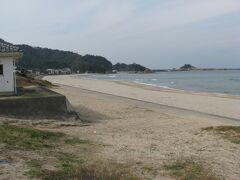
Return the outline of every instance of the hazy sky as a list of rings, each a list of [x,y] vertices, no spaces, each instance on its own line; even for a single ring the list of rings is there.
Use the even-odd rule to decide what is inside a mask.
[[[92,54],[104,56],[112,62],[139,63],[151,68],[170,68],[177,67],[188,62],[199,67],[236,67],[240,68],[240,0],[0,0],[0,37],[12,43],[23,43],[35,46],[47,47],[57,49],[68,50],[82,54]]]

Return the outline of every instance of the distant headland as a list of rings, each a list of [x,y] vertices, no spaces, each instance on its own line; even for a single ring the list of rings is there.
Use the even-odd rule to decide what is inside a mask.
[[[164,72],[179,71],[209,71],[224,70],[240,70],[240,68],[198,68],[190,64],[186,64],[180,67],[181,68],[165,69],[155,69],[151,71],[156,72]]]

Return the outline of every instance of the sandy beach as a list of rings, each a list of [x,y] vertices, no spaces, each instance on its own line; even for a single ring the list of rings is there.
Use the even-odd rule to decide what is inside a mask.
[[[195,111],[213,115],[225,117],[240,120],[240,97],[222,94],[204,93],[199,93],[189,92],[172,89],[167,89],[155,87],[148,86],[132,83],[121,81],[113,81],[95,80],[91,80],[81,79],[73,75],[67,76],[50,76],[43,78],[53,83],[57,84],[89,90],[123,97],[164,105]]]
[[[52,87],[52,90],[65,95],[78,115],[80,120],[69,119],[68,121],[56,120],[46,120],[42,119],[36,120],[13,119],[5,117],[0,117],[0,126],[4,123],[41,130],[65,134],[69,137],[80,139],[84,144],[60,145],[56,150],[32,151],[21,149],[4,150],[5,145],[0,147],[1,154],[0,159],[10,159],[11,163],[0,166],[0,179],[26,179],[26,172],[30,171],[28,165],[31,161],[42,163],[42,168],[53,172],[58,170],[59,162],[56,157],[66,155],[73,158],[69,163],[75,163],[74,158],[81,158],[87,163],[104,162],[107,166],[111,167],[110,163],[115,163],[125,167],[142,179],[184,179],[193,177],[189,179],[223,179],[238,180],[240,176],[240,123],[238,110],[240,106],[240,97],[220,94],[188,92],[170,89],[165,89],[117,81],[88,80],[78,79],[73,76],[48,76],[44,78],[59,86]]]
[[[240,0],[171,0],[108,0],[40,1],[2,1],[0,5],[1,17],[0,58],[0,180],[156,180],[240,180],[240,17]]]
[[[90,126],[82,127],[78,127],[58,128],[62,131],[73,136],[91,139],[102,143],[106,145],[97,153],[106,159],[111,160],[130,165],[138,171],[146,168],[144,178],[157,179],[171,178],[165,175],[161,167],[167,161],[174,159],[183,159],[187,158],[201,163],[220,179],[239,179],[240,175],[240,145],[223,138],[212,131],[203,131],[203,128],[223,126],[240,126],[240,112],[239,114],[240,102],[239,97],[218,94],[186,92],[176,90],[162,89],[123,82],[117,82],[94,80],[88,80],[78,79],[73,76],[50,76],[43,78],[60,86],[53,90],[66,96],[78,113],[81,119],[86,122],[92,122]]]

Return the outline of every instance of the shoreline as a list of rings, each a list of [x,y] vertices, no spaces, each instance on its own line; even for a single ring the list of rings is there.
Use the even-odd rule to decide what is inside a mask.
[[[149,104],[147,105],[157,106],[168,109],[168,108],[174,111],[181,111],[194,114],[197,116],[205,116],[210,117],[214,119],[215,118],[221,120],[222,120],[225,122],[234,122],[239,123],[240,121],[240,119],[237,119],[229,117],[212,114],[199,111],[192,110],[190,109],[186,109],[178,107],[170,106],[162,104],[155,103],[147,101],[137,99],[121,96],[105,93],[97,91],[91,90],[86,89],[78,88],[71,86],[66,85],[56,84],[58,86],[62,89],[63,88],[74,88],[79,90],[80,91],[85,91],[89,93],[96,93],[103,96],[109,96],[113,98],[122,98],[131,101],[135,101],[140,103]],[[55,88],[54,92],[56,90]],[[92,120],[91,120],[91,121],[95,122]]]
[[[240,95],[229,94],[225,93],[213,92],[197,91],[187,90],[180,89],[161,86],[155,85],[154,84],[140,83],[128,81],[120,80],[103,80],[106,81],[115,82],[121,84],[125,84],[131,86],[138,86],[142,88],[146,88],[146,90],[148,86],[150,90],[161,91],[172,92],[177,93],[181,93],[185,94],[187,93],[206,96],[214,96],[223,98],[227,98],[240,99]],[[94,79],[97,80],[99,79]]]
[[[228,95],[216,93],[190,92],[180,90],[163,88],[143,85],[135,83],[123,81],[117,81],[85,79],[78,78],[74,75],[65,75],[63,76],[45,76],[43,79],[47,80],[55,84],[65,85],[78,88],[109,94],[114,95],[120,96],[143,101],[150,102],[163,105],[201,112],[230,118],[240,120],[240,116],[239,112],[240,108],[240,97],[232,95]]]
[[[159,88],[159,90],[163,90],[166,89],[173,90],[177,92],[178,91],[182,91],[187,93],[208,94],[213,95],[226,96],[231,96],[235,98],[240,98],[240,94],[236,94],[227,92],[209,91],[205,90],[191,90],[183,89],[175,87],[166,86],[152,83],[149,83],[141,82],[137,80],[132,81],[130,80],[112,79],[101,79],[93,78],[95,77],[94,76],[101,75],[103,74],[73,74],[69,76],[76,76],[81,79],[85,80],[100,80],[116,82],[123,82],[135,84],[147,86],[155,88]],[[90,76],[88,75],[92,75],[93,77],[86,77],[86,78],[83,76]],[[112,78],[111,77],[111,76],[107,76],[108,77]],[[111,75],[114,76],[115,76],[115,74]],[[63,75],[61,76],[66,76],[64,75]],[[183,72],[185,72],[184,70]],[[105,76],[104,74],[103,76]]]
[[[80,78],[82,77],[78,78],[77,79],[93,81],[100,81],[111,82],[119,84],[127,85],[128,86],[139,87],[141,88],[155,91],[166,92],[182,93],[184,94],[189,93],[194,95],[211,96],[219,97],[224,98],[240,99],[240,95],[230,94],[227,93],[213,92],[189,90],[180,89],[176,88],[172,88],[167,86],[163,86],[152,84],[150,84],[138,82],[123,80],[109,80],[101,79],[103,80],[91,78]],[[76,77],[74,76],[78,75],[82,75],[80,74],[73,74],[69,75],[59,75],[43,76],[42,79],[45,80],[49,81],[48,78],[49,77],[63,76],[68,76],[75,79]],[[75,87],[73,86],[71,85],[71,87]],[[60,82],[59,84],[61,84]]]

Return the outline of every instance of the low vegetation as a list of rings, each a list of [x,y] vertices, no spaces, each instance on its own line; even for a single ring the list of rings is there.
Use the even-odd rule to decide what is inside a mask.
[[[211,131],[218,134],[222,137],[229,140],[233,143],[240,144],[240,126],[220,126],[216,127],[211,127],[205,128],[202,130],[207,131]]]
[[[84,140],[77,138],[72,138],[70,139],[66,139],[65,142],[67,144],[73,145],[78,144],[89,144],[92,142],[89,140]]]
[[[17,87],[35,86],[45,87],[50,88],[54,86],[54,85],[47,81],[35,78],[35,77],[27,75],[22,75],[18,74],[17,77]]]
[[[29,98],[36,97],[44,97],[54,95],[54,93],[52,93],[52,92],[41,88],[35,87],[28,87],[24,88],[18,88],[18,97],[28,98],[29,96]]]
[[[113,162],[97,161],[98,158],[91,154],[92,149],[96,150],[97,146],[93,141],[70,137],[63,133],[39,130],[29,127],[25,127],[8,124],[0,124],[0,147],[5,148],[4,152],[9,156],[10,151],[17,152],[18,156],[24,160],[28,168],[25,175],[31,178],[35,178],[49,180],[59,180],[72,179],[81,180],[85,179],[98,180],[103,180],[107,179],[111,180],[120,180],[124,179],[134,180],[139,178],[131,173],[130,168]],[[30,157],[29,154],[33,154]],[[15,158],[15,154],[13,158]]]
[[[111,165],[109,164],[107,165],[102,162],[95,162],[95,164],[87,165],[82,161],[78,160],[76,160],[74,156],[72,157],[68,153],[67,158],[68,159],[62,158],[67,155],[62,156],[58,159],[61,165],[60,169],[52,170],[41,169],[41,164],[37,164],[35,160],[31,166],[34,167],[28,174],[32,176],[30,177],[35,177],[47,180],[63,180],[67,179],[86,180],[135,180],[140,179],[136,176],[132,175],[129,171],[129,170],[122,168],[121,169],[119,165]]]
[[[17,78],[17,86],[18,96],[21,97],[42,97],[53,95],[54,94],[47,90],[44,90],[56,86],[49,82],[41,79],[39,77],[35,77],[29,74],[22,73],[18,73]]]
[[[38,150],[42,148],[50,148],[55,147],[60,140],[64,137],[64,134],[60,133],[56,133],[47,131],[43,131],[35,129],[23,127],[20,127],[12,125],[7,124],[3,124],[1,125],[0,126],[0,143],[2,143],[9,149],[15,149],[34,150]]]
[[[163,167],[165,171],[166,171],[171,175],[177,178],[187,180],[216,180],[218,179],[214,174],[204,167],[204,165],[196,161],[193,160],[195,159],[187,158],[181,158],[183,159],[179,159],[166,162]]]

